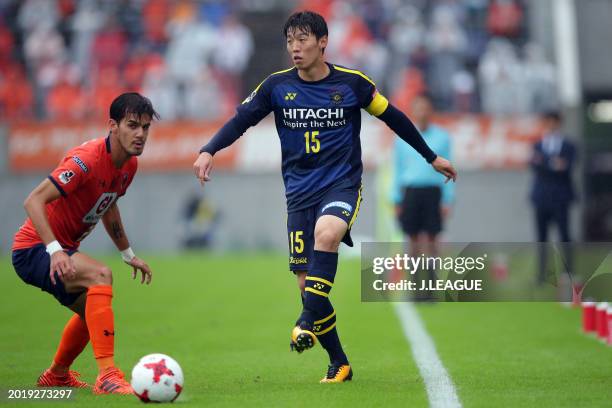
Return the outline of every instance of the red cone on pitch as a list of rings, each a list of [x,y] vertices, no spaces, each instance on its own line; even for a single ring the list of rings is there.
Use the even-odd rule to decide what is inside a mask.
[[[606,341],[608,337],[608,325],[607,312],[608,306],[607,302],[599,302],[596,307],[596,323],[597,335],[600,340]]]
[[[595,308],[596,306],[595,302],[585,301],[587,302],[582,302],[582,319],[583,331],[588,334],[596,332],[596,312]]]
[[[607,323],[608,331],[607,344],[611,346],[612,346],[612,306],[607,307]]]

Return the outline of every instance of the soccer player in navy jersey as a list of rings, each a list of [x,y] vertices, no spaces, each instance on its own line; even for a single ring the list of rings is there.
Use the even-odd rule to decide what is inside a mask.
[[[330,364],[322,383],[335,383],[351,380],[353,372],[341,345],[336,327],[336,313],[329,299],[337,268],[339,244],[343,242],[352,247],[350,230],[357,216],[361,200],[361,178],[363,169],[360,144],[361,108],[385,122],[399,137],[409,144],[429,163],[449,180],[455,180],[456,172],[450,162],[434,153],[427,145],[411,121],[380,94],[372,80],[359,71],[325,62],[324,51],[328,42],[328,31],[326,21],[317,13],[305,11],[292,14],[284,25],[287,49],[294,63],[293,67],[269,75],[237,108],[237,112],[200,151],[194,166],[195,174],[202,184],[209,181],[215,153],[233,143],[250,127],[255,125],[273,110],[282,150],[282,172],[286,193],[288,218],[287,223],[289,247],[289,269],[296,274],[302,297],[303,309],[291,333],[291,348],[299,352],[312,348],[319,341],[330,356]]]

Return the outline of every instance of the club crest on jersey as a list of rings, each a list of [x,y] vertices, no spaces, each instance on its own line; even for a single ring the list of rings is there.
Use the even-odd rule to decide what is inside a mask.
[[[72,159],[83,171],[83,172],[87,173],[88,172],[88,168],[86,164],[77,156],[73,156]]]
[[[67,170],[59,174],[58,178],[62,184],[68,184],[72,178],[75,174],[74,172],[70,170]]]
[[[332,103],[336,105],[342,103],[343,99],[343,95],[338,91],[332,91],[330,94],[330,98]]]

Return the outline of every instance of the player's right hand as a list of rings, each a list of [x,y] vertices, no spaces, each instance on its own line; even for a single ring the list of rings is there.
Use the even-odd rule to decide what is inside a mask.
[[[202,152],[198,157],[193,166],[195,175],[199,180],[201,185],[210,180],[210,173],[213,167],[213,157],[210,153]]]
[[[62,282],[66,279],[74,279],[76,276],[76,269],[73,261],[69,255],[63,251],[58,251],[51,255],[50,268],[50,279],[53,285],[57,284],[56,283],[55,275],[57,272],[57,275]]]

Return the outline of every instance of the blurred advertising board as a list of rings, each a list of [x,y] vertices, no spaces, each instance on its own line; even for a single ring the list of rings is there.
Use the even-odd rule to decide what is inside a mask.
[[[496,118],[480,115],[449,115],[436,117],[435,122],[444,127],[450,132],[453,144],[453,160],[459,169],[525,169],[531,153],[531,145],[541,136],[541,124],[538,119],[528,117],[514,118]],[[15,173],[47,171],[55,166],[67,150],[90,139],[107,135],[108,129],[103,122],[63,123],[40,122],[10,124],[8,132],[8,160],[10,170]],[[208,141],[224,122],[161,122],[153,124],[144,153],[139,159],[140,169],[144,171],[183,171],[190,170],[200,147]],[[215,158],[215,169],[261,172],[277,171],[280,167],[281,155],[279,142],[271,115],[257,126],[252,128],[231,148],[221,151]],[[361,135],[364,164],[366,168],[376,168],[378,164],[387,160],[393,146],[393,134],[383,123],[367,115],[363,115],[363,123]]]

